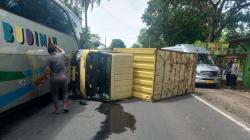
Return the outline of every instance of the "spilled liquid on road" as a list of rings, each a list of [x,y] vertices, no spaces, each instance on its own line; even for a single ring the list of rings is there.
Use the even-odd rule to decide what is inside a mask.
[[[114,103],[102,103],[96,110],[100,113],[101,113],[107,116],[106,117],[105,119],[101,124],[101,125],[100,129],[93,138],[92,140],[101,140],[106,139],[113,133],[120,134],[124,132],[128,129],[129,129],[133,132],[134,132],[136,128],[135,125],[136,121],[134,116],[126,112],[124,112],[123,108],[120,104]]]

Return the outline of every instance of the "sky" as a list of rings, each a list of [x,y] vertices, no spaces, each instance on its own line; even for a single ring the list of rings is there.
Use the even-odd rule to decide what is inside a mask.
[[[139,34],[139,30],[144,27],[146,27],[145,23],[143,23],[141,18],[144,12],[144,11],[147,7],[147,0],[102,0],[100,6],[95,6],[93,10],[88,12],[88,24],[92,33],[94,33],[98,34],[101,38],[101,42],[105,44],[105,36],[106,38],[106,45],[109,46],[113,38],[114,39],[122,39],[127,47],[131,47],[137,40],[137,38]]]

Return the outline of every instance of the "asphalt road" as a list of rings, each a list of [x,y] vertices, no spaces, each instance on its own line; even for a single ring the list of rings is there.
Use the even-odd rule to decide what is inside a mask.
[[[71,101],[70,112],[67,114],[59,114],[57,115],[51,114],[52,105],[49,103],[34,105],[10,114],[0,120],[0,139],[3,140],[92,140],[110,139],[115,140],[250,140],[250,134],[230,120],[226,118],[190,95],[178,97],[154,103],[143,102],[135,99],[113,103],[88,102],[88,106],[83,106],[79,104],[79,101]]]

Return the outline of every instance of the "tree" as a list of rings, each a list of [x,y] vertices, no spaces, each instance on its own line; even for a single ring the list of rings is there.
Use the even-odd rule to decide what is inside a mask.
[[[111,43],[110,48],[126,48],[125,43],[120,39],[113,39]]]
[[[140,44],[138,43],[134,43],[131,48],[142,48]]]
[[[250,36],[250,28],[245,26],[242,24],[238,27],[240,28],[235,29],[231,29],[227,30],[222,33],[221,40],[228,41],[235,39],[237,39],[241,37]]]
[[[182,8],[181,1],[175,0],[150,0],[148,3],[148,7],[142,17],[143,21],[149,26],[148,31],[150,35],[157,39],[161,39],[162,38],[166,43],[169,46],[181,43],[191,43],[198,39],[202,41],[205,37],[204,33],[205,31],[203,25],[199,17],[200,16],[197,11],[191,7],[186,7]]]
[[[82,42],[82,44],[85,44],[83,45],[88,47],[86,48],[95,49],[101,44],[101,38],[98,34],[92,33],[91,34],[91,29],[89,28],[87,33],[84,33],[88,36],[87,37],[81,36],[83,37]],[[85,31],[84,29],[83,27],[83,31]]]
[[[95,4],[100,5],[101,0],[62,0],[65,5],[66,6],[76,14],[81,20],[83,19],[82,14],[82,13],[84,9],[84,14],[85,26],[84,31],[85,35],[84,38],[89,38],[88,33],[88,12],[90,5],[92,10],[93,9]]]
[[[76,5],[74,1],[75,0],[65,0],[61,1],[63,2],[65,6],[69,8],[79,19],[82,19],[81,10],[79,7],[79,6]]]
[[[140,43],[143,48],[149,48],[150,45],[148,45],[152,42],[150,42],[151,40],[149,36],[150,36],[148,32],[147,28],[142,28],[140,31],[138,38],[138,42]]]
[[[219,38],[221,34],[224,29],[231,29],[235,30],[239,27],[241,23],[250,23],[250,13],[249,8],[250,4],[250,0],[206,0],[204,1],[194,0],[193,5],[195,7],[200,11],[202,12],[202,14],[207,18],[204,18],[206,22],[209,33],[208,36],[208,41],[213,41]]]
[[[250,13],[248,9],[250,5],[250,0],[150,0],[148,3],[148,7],[145,11],[142,18],[145,23],[149,26],[149,30],[153,31],[155,36],[160,36],[162,35],[164,39],[169,45],[173,45],[179,43],[192,43],[196,40],[209,41],[214,41],[219,38],[223,30],[231,28],[236,29],[239,27],[239,23],[247,23],[249,27],[250,19]]]
[[[97,34],[90,34],[90,38],[89,45],[88,44],[89,48],[93,48],[91,49],[95,48],[96,49],[101,43],[100,44],[101,40],[100,42],[101,39],[99,35]]]
[[[162,37],[163,36],[157,36],[153,34],[155,33],[146,28],[142,28],[140,31],[138,38],[138,43],[144,48],[160,48],[165,46],[166,44],[166,43]]]
[[[96,4],[99,6],[101,1],[102,0],[75,0],[78,6],[79,4],[81,8],[82,9],[84,10],[85,28],[85,37],[87,37],[88,27],[88,10],[91,5],[91,9],[93,9],[95,3]]]
[[[100,37],[96,34],[91,34],[91,32],[88,26],[88,24],[87,13],[90,6],[91,6],[91,9],[93,9],[95,2],[98,6],[99,5],[101,0],[61,0],[64,4],[67,7],[80,19],[82,20],[82,10],[84,10],[85,16],[85,28],[82,28],[84,32],[84,36],[81,36],[81,43],[85,46],[89,48],[94,48],[98,45],[98,41],[100,43]],[[94,43],[92,39],[95,38],[95,42]],[[97,39],[99,39],[99,41],[96,40]]]

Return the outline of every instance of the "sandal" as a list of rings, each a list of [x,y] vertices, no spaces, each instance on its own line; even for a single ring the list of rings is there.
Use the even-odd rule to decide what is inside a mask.
[[[68,113],[70,111],[67,109],[63,109],[63,113]]]
[[[78,102],[81,104],[79,105],[87,105],[87,102],[82,101]]]
[[[58,111],[53,111],[52,114],[60,114],[60,112]]]

